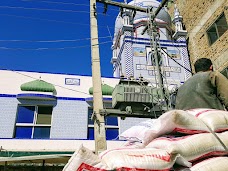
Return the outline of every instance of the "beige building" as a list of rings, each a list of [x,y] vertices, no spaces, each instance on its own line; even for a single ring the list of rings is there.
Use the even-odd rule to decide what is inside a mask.
[[[228,24],[227,26],[228,20],[228,0],[176,0],[175,2],[180,12],[180,14],[183,18],[183,23],[188,33],[187,35],[189,55],[190,55],[190,60],[192,64],[199,58],[203,57],[207,57],[211,59],[214,64],[214,68],[218,70],[227,76],[228,74]],[[169,10],[173,11],[173,5]]]

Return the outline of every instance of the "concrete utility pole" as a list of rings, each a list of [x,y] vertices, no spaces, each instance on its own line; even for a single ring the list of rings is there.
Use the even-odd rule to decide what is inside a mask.
[[[107,6],[108,5],[117,6],[117,7],[130,9],[134,11],[147,12],[147,9],[122,3],[116,2],[109,0],[90,0],[90,16],[91,24],[90,22],[91,28],[91,46],[92,64],[92,68],[93,90],[93,104],[94,116],[93,114],[94,122],[95,146],[95,150],[96,154],[98,154],[103,151],[107,149],[105,130],[104,116],[101,115],[99,110],[102,110],[103,108],[102,94],[101,87],[101,83],[100,62],[99,52],[98,37],[97,20],[96,5],[96,1],[102,3],[103,3]],[[156,10],[154,14],[154,18],[157,15],[164,5],[168,0],[163,0],[160,5]],[[155,50],[157,54],[157,49],[155,49]],[[148,25],[147,28],[148,30]]]
[[[102,88],[101,90],[102,83],[101,85],[101,81],[100,60],[99,52],[98,35],[97,23],[96,2],[96,0],[90,0],[90,13],[91,41],[91,46],[92,66],[92,70],[93,90],[93,109],[94,115],[93,113],[94,125],[95,146],[95,153],[98,154],[103,151],[107,149],[106,136],[105,127],[104,116],[101,116],[99,112],[100,109],[103,109]]]

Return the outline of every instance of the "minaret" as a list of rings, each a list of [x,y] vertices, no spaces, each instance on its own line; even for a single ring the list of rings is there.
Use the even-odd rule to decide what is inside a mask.
[[[187,32],[186,30],[183,30],[183,25],[182,20],[183,22],[183,18],[180,14],[178,9],[177,8],[176,3],[175,5],[174,14],[174,18],[172,22],[175,24],[175,33],[173,34],[173,38],[178,42],[184,42],[186,43],[186,47],[181,48],[181,58],[183,62],[183,66],[191,71],[190,60],[188,54],[186,38]],[[193,75],[188,71],[186,70],[184,71],[185,75],[185,81]]]
[[[173,22],[175,25],[175,32],[173,36],[174,39],[178,40],[179,37],[183,37],[186,38],[187,32],[186,30],[183,30],[183,23],[182,25],[183,18],[180,14],[178,9],[177,8],[176,4],[175,3],[174,16]]]
[[[128,9],[123,9],[121,16],[123,20],[123,26],[121,30],[122,31],[122,35],[124,40],[123,54],[121,58],[122,64],[122,71],[124,75],[128,78],[134,76],[133,61],[133,57],[132,50],[133,52],[132,45],[132,41],[131,41],[133,34],[133,24],[132,11]]]

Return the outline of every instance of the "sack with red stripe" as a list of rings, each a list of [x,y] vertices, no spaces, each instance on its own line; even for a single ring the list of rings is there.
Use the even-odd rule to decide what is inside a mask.
[[[212,131],[216,132],[220,132],[228,130],[228,111],[219,110],[213,109],[190,109],[192,110],[187,110],[187,112],[195,116],[205,123]]]
[[[105,171],[110,170],[105,163],[101,161],[101,159],[90,150],[85,147],[82,145],[72,156],[69,160],[68,162],[63,169],[63,171]]]
[[[150,129],[145,132],[145,137],[144,135],[143,143],[145,146],[150,143],[153,139],[161,136],[164,135],[179,132],[177,133],[188,134],[192,134],[201,133],[210,132],[208,128],[205,124],[203,124],[201,120],[200,120],[196,117],[183,110],[172,110],[168,112],[167,112],[160,116],[157,120],[157,125],[155,126],[158,126],[156,130]]]
[[[149,143],[154,139],[163,135],[168,134],[173,132],[177,132],[187,134],[192,134],[199,133],[210,132],[206,125],[202,123],[202,121],[198,119],[198,118],[187,112],[182,110],[172,110],[163,114],[157,119],[151,119],[151,124],[149,124],[150,120],[145,121],[147,122],[142,122],[137,125],[132,127],[120,134],[120,137],[124,138],[130,141],[131,140],[142,142],[145,147],[148,143]]]
[[[228,157],[215,157],[211,158],[198,162],[191,167],[192,168],[187,168],[175,167],[174,171],[228,171]]]
[[[189,169],[192,171],[228,171],[228,157],[213,157],[215,158],[211,158],[203,161],[199,163],[198,163]]]
[[[145,147],[149,148],[156,148],[165,150],[169,153],[178,153],[182,156],[187,160],[192,162],[200,159],[212,156],[217,156],[228,155],[228,151],[226,151],[226,147],[228,147],[228,131],[221,133],[217,133],[218,138],[222,141],[221,142],[211,133],[204,133],[186,136],[182,137],[174,138],[169,138],[161,137],[163,138],[158,138],[154,140]]]
[[[189,167],[192,165],[188,162],[182,157],[178,154],[169,154],[167,151],[159,149],[149,148],[138,149],[130,148],[118,148],[120,149],[116,149],[108,150],[103,152],[99,155],[102,160],[103,161],[104,161],[111,170],[128,171],[166,171],[170,170],[175,162],[181,165],[183,165]]]

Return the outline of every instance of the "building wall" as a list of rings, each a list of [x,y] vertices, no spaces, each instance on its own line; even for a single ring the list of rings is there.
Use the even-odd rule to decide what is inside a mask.
[[[88,119],[88,105],[86,101],[74,100],[58,100],[56,107],[54,107],[53,112],[52,122],[51,133],[51,138],[70,139],[76,139],[74,138],[81,139],[87,139]]]
[[[183,63],[187,63],[189,62],[188,55],[187,51],[185,49],[187,48],[186,41],[180,41],[160,40],[160,46],[164,51],[162,57],[164,67],[165,65],[166,75],[165,79],[166,77],[165,83],[167,80],[168,84],[174,84],[179,85],[187,79],[187,73],[189,76],[189,72],[186,72],[185,69],[176,63],[177,62],[182,65],[186,65]],[[149,38],[147,37],[142,37],[138,38],[134,37],[127,37],[125,40],[133,43],[132,48],[133,63],[134,77],[139,79],[140,75],[149,80],[153,83],[155,83],[155,69],[150,65],[152,64],[148,64],[149,52],[151,51]],[[167,53],[171,56],[171,52],[175,52],[176,56],[173,61],[166,53]],[[124,60],[125,58],[124,54],[121,55],[121,60]],[[124,41],[123,44],[125,43]]]
[[[209,40],[206,32],[209,27],[213,24],[220,15],[224,12],[227,22],[228,22],[227,0],[200,0],[202,1],[194,0],[177,0],[176,3],[181,15],[183,16],[183,22],[188,32],[189,44],[189,48],[188,46],[190,57],[192,65],[198,58],[205,57],[212,59],[215,68],[221,71],[228,66],[228,30],[215,42],[211,45],[209,44]]]
[[[18,102],[16,98],[14,97],[10,97],[10,96],[8,97],[0,97],[0,127],[1,125],[0,132],[0,138],[11,138],[13,137],[15,121],[16,117],[17,106]]]
[[[0,123],[1,127],[0,132],[0,138],[13,138],[16,118],[17,114],[17,107],[19,104],[30,105],[54,105],[52,116],[52,120],[50,138],[67,139],[87,139],[88,119],[88,103],[84,100],[58,100],[57,102],[53,101],[19,100],[15,97],[0,97],[0,109],[1,107],[0,116]]]
[[[14,136],[15,122],[16,124],[17,109],[18,105],[27,105],[31,106],[40,105],[44,105],[53,106],[51,125],[50,138],[53,139],[87,139],[88,134],[88,107],[93,105],[87,101],[88,98],[91,103],[93,96],[89,94],[89,90],[92,86],[92,76],[68,75],[64,74],[44,73],[33,72],[0,70],[0,78],[1,76],[0,88],[1,92],[0,93],[0,123],[1,127],[0,132],[0,138],[13,138]],[[47,100],[42,99],[38,100],[26,99],[21,99],[16,96],[19,94],[47,94],[43,92],[38,92],[22,91],[20,88],[21,85],[28,82],[33,81],[39,78],[54,85],[57,91],[56,95],[56,100]],[[114,78],[102,78],[102,83],[115,87],[119,80]],[[81,83],[71,84],[66,83],[66,78],[75,79]],[[109,96],[102,96],[105,98],[112,98]]]

